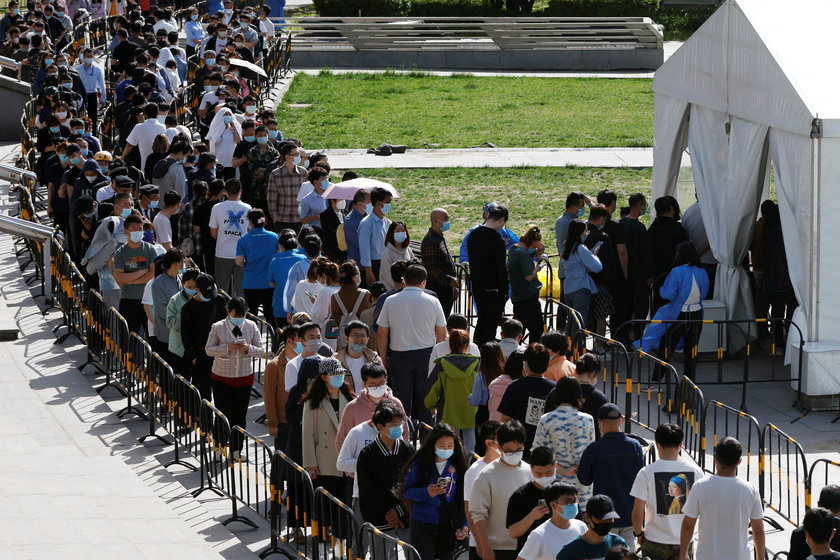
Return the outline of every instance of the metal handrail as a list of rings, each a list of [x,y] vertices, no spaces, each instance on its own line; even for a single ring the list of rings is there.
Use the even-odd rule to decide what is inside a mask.
[[[0,68],[9,69],[15,71],[17,76],[17,80],[21,81],[22,64],[19,62],[7,57],[0,56]]]
[[[51,241],[54,231],[51,227],[46,226],[26,220],[10,216],[0,214],[0,232],[9,234],[41,243],[43,248],[43,263],[45,274],[43,275],[44,283],[44,294],[48,303],[51,303],[53,295],[52,288],[52,275],[50,274],[52,246]]]

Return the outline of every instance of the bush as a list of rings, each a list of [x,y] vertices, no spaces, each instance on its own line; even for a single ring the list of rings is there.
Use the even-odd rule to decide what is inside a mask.
[[[314,7],[318,14],[323,17],[335,16],[354,17],[359,16],[360,10],[363,17],[393,17],[409,15],[411,4],[410,0],[313,0]]]
[[[657,14],[659,6],[659,0],[549,0],[548,7],[542,15],[546,16],[561,17],[653,17]]]
[[[665,40],[685,40],[695,31],[715,12],[718,7],[717,5],[707,5],[689,9],[680,10],[668,9],[663,9],[658,12],[655,17],[655,21],[663,25],[665,29]]]

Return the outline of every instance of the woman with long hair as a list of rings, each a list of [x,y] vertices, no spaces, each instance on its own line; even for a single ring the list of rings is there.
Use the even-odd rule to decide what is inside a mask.
[[[292,307],[299,312],[304,312],[311,315],[315,303],[324,285],[320,280],[319,271],[319,264],[318,259],[311,261],[305,279],[296,285],[292,299]]]
[[[466,330],[455,329],[450,332],[448,341],[450,349],[450,354],[437,359],[429,377],[429,389],[423,402],[427,409],[437,411],[436,418],[460,431],[466,449],[471,452],[475,447],[475,425],[476,407],[470,405],[468,401],[477,373],[479,358],[469,353],[469,335]]]
[[[602,265],[597,256],[597,249],[593,252],[583,244],[589,233],[585,222],[576,220],[569,223],[569,228],[561,260],[561,264],[565,278],[563,284],[563,288],[567,304],[574,309],[581,315],[583,323],[579,328],[585,328],[588,320],[591,296],[599,290],[590,275],[590,271],[596,273],[602,271]],[[579,327],[570,313],[566,331],[570,335],[575,334]]]
[[[536,225],[531,225],[516,244],[511,247],[508,254],[507,263],[508,274],[511,290],[511,298],[513,305],[513,318],[520,321],[528,334],[529,342],[538,342],[545,329],[539,298],[539,294],[542,287],[538,275],[544,264],[542,261],[534,262],[541,258],[545,250],[540,230]]]
[[[340,420],[346,406],[356,396],[344,380],[347,372],[336,358],[325,358],[318,365],[318,375],[313,381],[308,391],[300,401],[303,409],[301,426],[302,442],[302,465],[309,473],[315,486],[320,486],[342,501],[347,501],[345,475],[336,468],[338,453],[335,443]]]
[[[494,379],[489,386],[489,394],[488,405],[489,419],[495,421],[501,421],[502,414],[498,412],[498,408],[501,401],[508,386],[514,381],[523,377],[524,359],[524,350],[517,350],[510,354],[504,364],[503,373]]]
[[[401,221],[393,221],[389,226],[385,237],[384,248],[381,256],[380,273],[380,279],[385,285],[388,290],[394,290],[394,280],[389,269],[393,263],[400,261],[410,262],[414,260],[414,254],[410,247],[410,236],[406,224]]]
[[[339,270],[339,279],[340,287],[338,291],[331,296],[330,309],[330,316],[338,331],[338,348],[347,345],[347,338],[344,332],[344,325],[353,320],[358,320],[360,313],[373,305],[371,296],[368,290],[359,287],[361,280],[360,271],[355,262],[351,260],[342,264]]]
[[[446,424],[436,424],[420,447],[408,461],[402,477],[402,497],[411,502],[410,542],[416,549],[423,560],[449,559],[455,546],[455,541],[465,539],[468,533],[463,503],[463,477],[467,469],[467,460],[461,441],[453,428]]]
[[[167,156],[170,146],[170,142],[168,138],[165,134],[161,133],[154,137],[152,144],[152,152],[147,156],[143,171],[144,175],[150,183],[154,177],[153,173],[156,164]],[[161,198],[165,192],[161,190]]]
[[[472,391],[469,397],[469,404],[478,407],[476,415],[476,426],[480,425],[489,419],[490,414],[488,406],[490,396],[489,391],[490,384],[504,372],[505,358],[499,342],[491,341],[481,346],[478,370],[479,374],[476,376]]]

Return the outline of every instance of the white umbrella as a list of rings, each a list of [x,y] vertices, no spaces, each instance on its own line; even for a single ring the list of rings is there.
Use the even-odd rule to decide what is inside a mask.
[[[355,194],[360,190],[365,190],[370,191],[377,187],[383,188],[390,192],[393,198],[400,198],[399,194],[391,184],[373,179],[367,178],[357,178],[350,180],[331,184],[329,188],[325,191],[323,196],[327,199],[346,200],[352,200]]]
[[[234,58],[230,58],[229,61],[230,65],[236,66],[247,69],[262,77],[267,77],[267,74],[264,69],[259,66],[255,64],[242,59]]]

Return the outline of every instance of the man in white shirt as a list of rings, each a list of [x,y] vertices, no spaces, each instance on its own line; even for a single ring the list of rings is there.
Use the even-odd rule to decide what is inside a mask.
[[[298,331],[298,337],[303,346],[302,352],[288,362],[285,371],[284,385],[287,392],[291,392],[297,383],[300,366],[303,359],[316,356],[322,344],[320,326],[315,323],[306,323],[301,325]]]
[[[685,459],[680,456],[684,434],[680,426],[673,423],[664,423],[655,430],[655,442],[658,460],[642,468],[638,473],[629,494],[635,499],[632,514],[633,533],[637,540],[643,554],[653,560],[670,560],[677,557],[679,552],[680,530],[684,516],[682,510],[687,496],[697,482],[704,477],[703,471],[694,463]]]
[[[135,125],[126,140],[126,145],[121,157],[125,160],[129,153],[136,147],[140,150],[140,169],[144,168],[148,156],[152,151],[152,143],[157,135],[165,133],[166,127],[157,120],[159,110],[157,103],[148,103],[144,106],[143,111],[145,118],[144,122]]]
[[[715,448],[714,456],[715,474],[701,480],[692,487],[682,509],[684,516],[680,533],[680,560],[689,560],[688,549],[699,517],[699,525],[695,560],[750,560],[754,557],[750,554],[748,528],[752,530],[756,558],[765,559],[765,536],[763,524],[763,506],[758,490],[750,483],[736,476],[742,453],[742,447],[736,438],[726,437]]]
[[[576,487],[568,482],[556,481],[548,486],[543,493],[545,503],[550,509],[551,517],[531,532],[518,555],[518,560],[555,560],[558,554],[567,544],[587,531],[587,524],[575,518],[578,514],[578,491]]]
[[[167,250],[173,248],[173,243],[171,223],[171,217],[178,212],[181,206],[181,195],[174,191],[169,191],[164,194],[164,207],[155,217],[153,223],[156,241],[160,244]]]
[[[440,300],[423,292],[428,274],[422,265],[415,264],[407,267],[404,279],[406,286],[401,292],[390,297],[384,303],[378,321],[377,344],[383,363],[391,372],[391,382],[394,394],[403,404],[409,416],[431,424],[431,415],[423,403],[427,388],[429,358],[434,345],[446,339],[446,322]]]
[[[243,295],[242,286],[244,268],[236,264],[236,249],[239,239],[248,232],[248,222],[247,213],[251,210],[251,206],[240,201],[241,191],[241,183],[235,179],[229,179],[224,186],[229,200],[217,204],[212,208],[210,218],[210,228],[211,236],[216,239],[215,262],[216,281],[218,288],[225,291],[232,297]]]
[[[487,421],[476,428],[476,453],[480,452],[481,448],[485,449],[484,455],[472,464],[464,475],[464,506],[470,531],[469,538],[470,558],[477,557],[474,522],[473,524],[469,507],[471,493],[478,475],[490,464],[499,459],[500,455],[496,439],[498,431],[503,423],[496,421]]]

